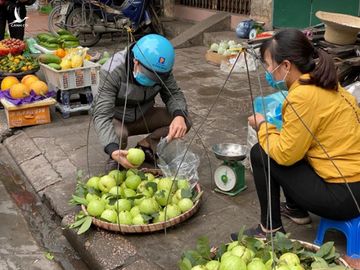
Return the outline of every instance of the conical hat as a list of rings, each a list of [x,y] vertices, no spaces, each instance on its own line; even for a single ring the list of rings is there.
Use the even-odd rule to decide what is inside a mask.
[[[342,45],[347,45],[355,43],[357,39],[357,35],[360,30],[360,17],[357,17],[349,15],[337,13],[333,13],[321,11],[317,11],[315,15],[326,25],[325,34],[324,36],[325,40],[331,43]]]

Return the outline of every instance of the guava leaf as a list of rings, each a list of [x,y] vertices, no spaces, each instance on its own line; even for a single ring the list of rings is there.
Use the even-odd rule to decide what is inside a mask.
[[[69,204],[72,205],[86,205],[86,207],[88,203],[86,199],[85,198],[74,195],[72,195],[72,199],[69,200]]]
[[[289,251],[293,248],[293,244],[291,240],[287,238],[288,237],[284,234],[280,232],[276,232],[275,239],[274,238],[274,243],[275,249],[282,252]]]
[[[222,255],[226,252],[226,246],[223,242],[219,247],[216,252],[216,256],[215,257],[216,259],[220,259]]]
[[[147,222],[151,220],[152,218],[153,217],[148,215],[142,214],[141,215],[143,218],[145,222]]]
[[[203,193],[203,191],[202,191],[198,193],[195,193],[192,199],[193,203],[194,202],[198,201],[201,197]]]
[[[79,229],[77,233],[79,235],[87,231],[91,226],[92,222],[92,218],[91,216],[87,216],[85,219],[85,220]]]
[[[184,198],[192,198],[192,194],[191,189],[182,189],[181,192],[181,197]]]
[[[157,213],[153,213],[151,216],[152,218],[156,218],[160,215],[159,212],[155,212]]]
[[[127,197],[127,199],[132,200],[139,199],[145,196],[142,194],[138,194],[138,195],[130,197]]]
[[[77,181],[81,181],[83,178],[83,171],[82,170],[78,170],[76,176],[77,174],[76,179],[77,177]]]
[[[192,266],[198,265],[201,264],[201,265],[206,263],[209,261],[205,259],[204,259],[201,254],[197,251],[193,250],[189,250],[184,253],[184,257],[188,259],[191,263]]]
[[[190,260],[188,258],[184,258],[178,262],[179,269],[182,270],[191,270],[192,266]]]
[[[71,228],[75,228],[78,227],[83,224],[87,217],[87,216],[84,217],[79,219],[75,221],[75,222],[68,225],[70,229]]]
[[[209,239],[207,237],[203,236],[204,237],[201,237],[197,240],[196,249],[201,255],[203,257],[210,260],[211,253],[210,250]]]
[[[241,244],[244,237],[245,226],[242,226],[242,227],[239,232],[238,235],[238,243]]]
[[[334,242],[330,241],[332,242],[327,242],[322,245],[321,246],[319,250],[314,254],[319,257],[324,257],[330,253],[334,245]]]
[[[141,179],[142,180],[147,180],[147,177],[146,177],[144,172],[142,171],[138,171],[137,174]]]
[[[265,263],[271,258],[270,251],[271,253],[270,247],[266,247],[263,249],[257,250],[256,254],[255,252],[255,257],[261,258],[261,261],[262,259],[263,263]]]
[[[53,260],[54,258],[54,257],[50,252],[46,252],[45,255],[45,257],[49,260]]]
[[[328,265],[324,259],[320,257],[315,257],[314,256],[315,260],[311,265],[311,268],[314,269],[328,269]]]
[[[242,242],[244,243],[246,247],[254,251],[259,250],[264,248],[264,242],[260,240],[253,237],[249,237],[248,236],[244,237]]]
[[[156,190],[157,192],[157,184],[154,182],[148,182],[148,184],[147,182],[145,186],[147,190],[148,189],[151,188],[155,194]]]

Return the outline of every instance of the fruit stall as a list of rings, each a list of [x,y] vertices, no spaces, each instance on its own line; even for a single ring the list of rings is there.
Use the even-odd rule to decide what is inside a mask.
[[[106,51],[102,57],[98,54],[94,57],[90,56],[88,49],[80,46],[78,39],[66,30],[60,29],[57,35],[42,32],[33,38],[28,38],[24,41],[10,38],[0,41],[0,79],[1,83],[0,100],[5,110],[9,128],[49,123],[51,121],[50,114],[50,106],[55,105],[65,119],[73,112],[84,111],[88,112],[92,98],[91,87],[98,85],[98,73],[101,65],[111,57]],[[72,97],[76,95],[77,99]]]

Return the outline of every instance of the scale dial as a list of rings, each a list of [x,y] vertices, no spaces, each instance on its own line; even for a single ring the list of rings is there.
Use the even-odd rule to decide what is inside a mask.
[[[231,191],[235,186],[237,181],[236,176],[233,169],[230,167],[225,165],[221,165],[215,170],[214,177],[215,183],[217,187],[218,188],[223,191]]]

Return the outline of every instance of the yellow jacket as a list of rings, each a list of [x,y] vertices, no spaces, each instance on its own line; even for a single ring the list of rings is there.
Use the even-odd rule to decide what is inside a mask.
[[[270,156],[274,160],[280,165],[289,166],[304,158],[306,158],[318,175],[328,182],[339,183],[345,182],[341,175],[342,174],[348,182],[360,182],[360,110],[355,98],[343,88],[339,87],[338,91],[333,91],[325,90],[314,85],[302,85],[297,81],[290,86],[288,95],[282,107],[283,125],[280,133],[273,124],[261,124],[259,131],[259,142],[262,147]],[[339,172],[330,160],[329,155],[333,161],[340,170],[341,174]],[[317,143],[311,133],[313,133],[322,146]],[[269,141],[269,151],[267,151],[267,137]],[[329,154],[325,155],[323,148]],[[299,115],[302,120],[299,120]]]

